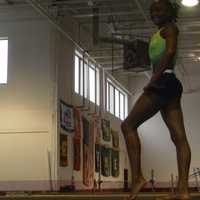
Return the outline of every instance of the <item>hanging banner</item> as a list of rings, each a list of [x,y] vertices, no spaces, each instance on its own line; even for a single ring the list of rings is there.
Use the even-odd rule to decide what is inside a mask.
[[[79,109],[75,108],[74,109],[74,137],[77,138],[81,138],[81,113]]]
[[[89,152],[90,154],[88,146],[89,145],[83,144],[83,184],[86,186],[90,186],[90,182],[89,169],[90,171],[89,164]]]
[[[114,148],[119,148],[119,135],[118,131],[116,131],[112,129],[111,128],[112,142]]]
[[[119,175],[119,170],[120,172],[119,165],[119,151],[112,149],[112,176],[114,177],[118,177]]]
[[[95,129],[94,129],[95,127],[94,120],[90,120],[90,124],[89,137],[89,185],[92,186],[94,182],[94,147],[95,149],[94,144],[94,139]]]
[[[74,113],[73,106],[71,105],[66,104],[64,101],[60,100],[60,122],[61,128],[69,132],[73,132],[74,130]]]
[[[87,186],[89,186],[89,121],[84,117],[82,118],[83,128],[83,184]]]
[[[83,131],[83,144],[89,145],[89,121],[84,117],[82,117]]]
[[[73,141],[74,149],[73,147],[74,151],[74,161],[73,166],[74,170],[79,171],[80,171],[81,161],[81,148],[80,150],[81,146],[81,140],[78,138],[74,138]]]
[[[60,134],[60,166],[64,167],[68,166],[68,136],[64,134]]]
[[[95,145],[95,170],[96,172],[100,172],[100,166],[101,152],[101,145],[97,143]]]
[[[94,122],[92,121],[91,120],[89,124],[89,121],[85,118],[83,116],[82,120],[83,118],[83,184],[89,187],[90,186],[92,186],[94,178]]]
[[[97,144],[101,143],[101,120],[97,119],[95,120],[95,124],[96,136],[95,143],[99,143]]]
[[[105,119],[102,119],[102,131],[103,139],[104,141],[108,141],[108,143],[111,139],[110,125],[110,121]]]
[[[73,141],[74,149],[73,147],[74,153],[74,158],[73,169],[77,171],[80,171],[81,161],[81,114],[79,109],[75,108],[74,109],[74,136]]]
[[[107,147],[103,146],[101,148],[101,171],[102,175],[106,177],[110,176],[111,164],[111,149]]]

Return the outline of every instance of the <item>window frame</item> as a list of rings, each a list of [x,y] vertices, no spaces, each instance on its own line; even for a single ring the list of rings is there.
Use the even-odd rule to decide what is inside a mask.
[[[100,106],[100,67],[94,62],[92,60],[89,56],[81,54],[78,50],[75,50],[74,59],[74,92],[82,97],[83,97],[93,103],[98,106]],[[94,92],[94,96],[91,97],[90,94],[90,74],[89,69],[94,70]],[[78,57],[79,61],[78,80],[78,91],[76,91],[76,79],[77,77],[75,73],[76,73],[76,57]],[[81,64],[80,64],[82,61],[82,67]],[[82,68],[82,73],[81,71]],[[80,84],[83,83],[82,85]]]
[[[110,77],[107,77],[106,80],[106,105],[105,107],[107,112],[111,113],[112,114],[116,117],[120,119],[120,120],[124,120],[126,118],[128,111],[128,94],[120,87],[112,81]],[[113,106],[114,113],[111,109],[111,101],[110,97],[111,95],[110,91],[110,88],[112,88],[114,89],[113,96]],[[116,95],[116,91],[117,91],[119,95],[118,97],[119,103],[118,102],[119,108],[118,106],[119,112],[120,113],[116,113]],[[121,110],[121,95],[123,98],[123,110]]]

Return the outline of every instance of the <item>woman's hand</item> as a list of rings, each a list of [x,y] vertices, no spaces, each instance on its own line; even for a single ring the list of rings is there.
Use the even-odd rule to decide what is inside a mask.
[[[143,89],[143,91],[148,91],[153,85],[150,81]]]
[[[143,89],[143,91],[146,91],[150,89],[151,88],[158,89],[162,89],[166,88],[162,85],[155,84],[157,83],[152,79],[151,80]]]
[[[149,82],[143,89],[145,92],[147,90],[155,85],[154,83],[156,79],[155,80],[155,75],[153,75],[150,80]]]

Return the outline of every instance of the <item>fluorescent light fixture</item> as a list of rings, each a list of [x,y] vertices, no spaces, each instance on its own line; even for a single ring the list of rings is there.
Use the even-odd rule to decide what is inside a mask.
[[[181,2],[184,6],[191,7],[195,6],[200,2],[197,0],[182,0],[182,2]]]

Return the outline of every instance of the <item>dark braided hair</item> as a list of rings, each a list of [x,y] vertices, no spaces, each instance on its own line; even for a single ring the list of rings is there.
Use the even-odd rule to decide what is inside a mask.
[[[177,21],[179,12],[180,6],[175,0],[173,0],[173,2],[169,0],[155,0],[154,2],[160,3],[164,3],[169,8],[171,16],[170,14],[170,20],[174,22],[175,22]]]

